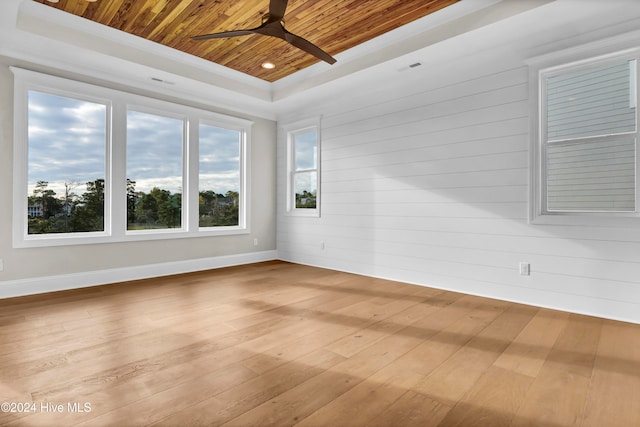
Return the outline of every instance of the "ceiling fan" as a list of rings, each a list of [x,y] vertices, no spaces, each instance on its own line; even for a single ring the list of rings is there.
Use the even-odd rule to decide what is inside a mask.
[[[191,37],[194,40],[203,40],[217,38],[223,38],[256,34],[266,35],[279,38],[284,40],[296,47],[330,64],[336,63],[336,60],[317,46],[305,39],[288,31],[284,28],[283,21],[284,16],[288,2],[288,0],[270,0],[269,11],[263,18],[263,22],[259,27],[248,29],[228,31]]]

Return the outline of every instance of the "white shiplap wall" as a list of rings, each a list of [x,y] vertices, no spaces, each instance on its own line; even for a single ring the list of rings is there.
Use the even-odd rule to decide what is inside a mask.
[[[523,50],[514,44],[474,52],[472,43],[466,56],[425,61],[422,67],[400,72],[367,89],[356,84],[333,101],[285,116],[281,123],[298,116],[322,114],[322,203],[320,219],[288,216],[284,210],[284,193],[280,191],[278,203],[277,245],[280,259],[379,277],[640,323],[640,229],[535,225],[528,224],[529,77]],[[285,137],[279,134],[278,188],[285,188]],[[531,276],[519,276],[518,262],[531,262]]]

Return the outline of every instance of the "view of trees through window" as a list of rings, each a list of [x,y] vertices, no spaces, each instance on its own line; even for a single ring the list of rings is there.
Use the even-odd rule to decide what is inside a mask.
[[[32,234],[104,231],[104,191],[107,125],[107,105],[95,102],[30,91],[28,95],[28,184],[30,191],[28,198],[28,233]]]
[[[107,105],[89,101],[29,91],[28,108],[28,234],[71,233],[105,231],[105,178],[107,143]],[[129,110],[127,114],[126,165],[127,230],[182,228],[183,195],[183,179],[185,119]],[[239,226],[241,176],[240,172],[242,131],[200,124],[199,195],[199,227]]]
[[[157,115],[139,111],[129,110],[127,114],[127,230],[133,230],[181,227],[182,209],[184,124],[184,119]]]
[[[317,206],[317,180],[318,176],[317,141],[317,130],[314,128],[298,131],[292,134],[294,164],[293,179],[293,187],[295,194],[295,208],[310,209],[315,209]]]
[[[64,182],[64,194],[59,195],[49,187],[49,181],[37,181],[32,194],[28,199],[29,210],[28,215],[28,234],[37,234],[104,231],[104,178],[86,183],[86,190],[80,196],[75,190],[80,186],[76,183]]]
[[[239,191],[241,183],[240,167],[241,145],[242,132],[236,130],[222,128],[200,123],[199,130],[199,227],[226,226],[234,226],[239,224]]]

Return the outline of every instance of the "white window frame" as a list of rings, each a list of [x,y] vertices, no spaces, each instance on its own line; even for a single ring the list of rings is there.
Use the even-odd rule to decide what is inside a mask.
[[[307,217],[320,217],[321,209],[321,117],[309,119],[289,124],[283,127],[286,138],[286,168],[287,172],[286,185],[286,211],[287,215]],[[311,129],[315,129],[316,133],[316,139],[317,161],[316,168],[303,171],[295,171],[295,145],[294,135]],[[317,175],[316,208],[296,208],[294,180],[296,173],[315,171]]]
[[[220,233],[226,231],[233,233],[235,229],[248,229],[249,198],[247,193],[249,178],[249,139],[251,134],[250,129],[245,124],[246,121],[240,122],[235,118],[219,116],[214,117],[210,115],[209,116],[200,118],[197,122],[193,122],[191,126],[191,131],[193,135],[199,135],[199,126],[204,125],[234,130],[240,132],[240,203],[238,216],[239,226],[233,226],[199,227],[199,206],[197,197],[192,198],[193,205],[190,210],[192,213],[191,221],[197,226],[201,233],[212,232],[216,232]],[[194,175],[191,180],[197,183],[195,187],[196,194],[199,194],[199,168],[195,168]],[[198,145],[191,150],[197,164],[200,162]]]
[[[621,36],[595,45],[586,45],[530,59],[528,63],[529,67],[531,124],[530,135],[530,180],[529,222],[533,224],[598,226],[640,226],[640,128],[640,109],[636,108],[636,212],[576,211],[548,211],[546,207],[546,142],[545,137],[546,121],[546,91],[545,82],[547,77],[622,59],[636,59],[640,61],[640,48],[627,46],[635,40],[640,41],[640,32],[630,37]],[[607,135],[606,137],[616,138],[620,135]],[[640,95],[636,86],[636,99]],[[639,77],[636,69],[636,83]]]
[[[15,67],[9,67],[14,75],[13,237],[13,248],[86,244],[246,234],[250,233],[249,207],[250,193],[250,144],[253,121],[220,114],[197,108],[49,75]],[[27,211],[28,207],[28,91],[36,91],[66,97],[107,104],[107,126],[105,178],[105,222],[104,231],[28,235]],[[183,159],[182,227],[173,229],[127,230],[126,180],[126,161],[127,113],[128,109],[177,118],[184,118]],[[241,132],[241,142],[239,220],[238,226],[209,227],[199,228],[198,185],[198,126],[200,122]]]
[[[139,104],[127,104],[125,114],[126,116],[131,111],[180,120],[183,122],[182,136],[182,177],[183,189],[181,212],[181,221],[180,228],[147,229],[143,230],[128,230],[128,222],[125,217],[125,234],[130,236],[161,233],[179,233],[185,231],[189,225],[185,213],[188,213],[188,205],[184,190],[187,186],[188,180],[189,160],[187,156],[188,150],[189,136],[188,132],[189,128],[189,117],[184,114],[180,114],[176,112],[170,112],[166,109],[151,108],[147,105]],[[125,188],[126,186],[126,179],[129,178],[126,172],[127,166],[127,162],[126,152],[128,148],[128,141],[125,136],[125,162],[124,166],[125,174]]]

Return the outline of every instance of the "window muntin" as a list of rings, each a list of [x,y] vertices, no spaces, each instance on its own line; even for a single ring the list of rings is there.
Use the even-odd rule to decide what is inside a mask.
[[[539,84],[541,105],[540,148],[540,178],[538,215],[615,215],[634,214],[638,213],[636,177],[638,173],[637,134],[637,70],[635,58],[622,56],[584,62],[579,65],[562,66],[541,71]]]
[[[104,195],[107,137],[107,114],[110,108],[107,104],[48,93],[31,89],[28,93],[27,177],[28,195],[27,208],[27,234],[71,233],[104,231],[104,220],[105,212]]]
[[[290,156],[289,175],[290,182],[289,201],[290,211],[303,213],[306,212],[313,214],[317,212],[319,207],[319,161],[318,157],[319,151],[319,145],[318,130],[317,126],[313,126],[289,132],[288,136]]]
[[[250,150],[251,121],[215,113],[204,110],[56,77],[10,66],[14,76],[14,119],[13,216],[14,220],[13,235],[13,247],[55,246],[80,244],[242,234],[250,233],[247,213],[249,190],[247,168]],[[28,234],[28,215],[37,216],[41,210],[38,206],[29,205],[29,196],[35,185],[29,186],[29,92],[36,92],[93,103],[105,106],[105,134],[103,150],[104,178],[83,182],[80,186],[67,188],[70,198],[73,194],[82,195],[88,182],[92,185],[89,191],[97,195],[103,210],[102,231],[37,234]],[[183,120],[182,158],[181,227],[138,230],[128,229],[128,224],[134,220],[130,215],[134,210],[136,188],[139,184],[127,176],[127,140],[127,119],[129,110],[165,117]],[[239,211],[237,225],[200,228],[198,218],[198,148],[199,141],[198,126],[202,121],[222,129],[230,129],[240,136],[242,143],[239,160],[240,180],[238,199]],[[74,159],[80,163],[85,154],[78,150],[74,155]]]
[[[243,135],[242,130],[230,129],[204,123],[199,124],[199,228],[235,226],[240,225],[241,203],[240,195],[242,186],[242,176],[241,163]]]
[[[128,110],[127,118],[127,230],[134,230],[180,228],[182,221],[183,155],[184,134],[185,126],[183,119],[170,117],[134,110]]]

